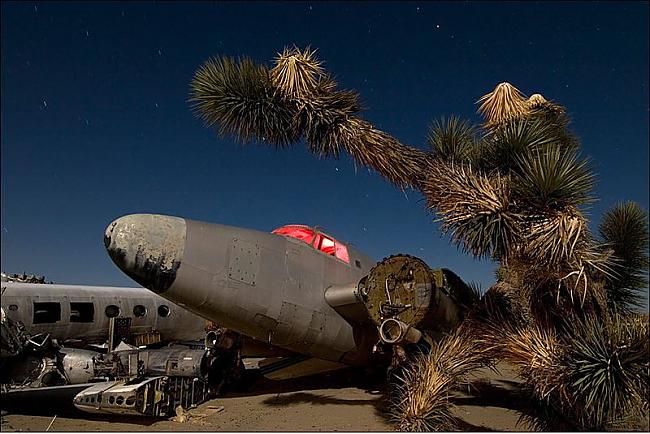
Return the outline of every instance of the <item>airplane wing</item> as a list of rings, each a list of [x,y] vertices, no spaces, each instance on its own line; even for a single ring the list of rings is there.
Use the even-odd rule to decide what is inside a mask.
[[[348,366],[341,363],[300,355],[295,356],[264,359],[258,362],[259,369],[263,376],[272,380],[283,380],[295,378],[342,369]]]

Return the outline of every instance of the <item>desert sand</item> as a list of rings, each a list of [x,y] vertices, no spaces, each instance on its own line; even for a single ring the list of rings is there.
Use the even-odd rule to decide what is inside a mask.
[[[273,381],[261,377],[254,368],[248,371],[252,379],[245,391],[231,392],[202,404],[180,417],[163,420],[159,419],[98,416],[72,412],[58,415],[48,431],[389,431],[394,430],[384,397],[385,385],[381,375],[369,375],[364,372],[352,369],[300,379]],[[466,389],[452,399],[457,404],[456,413],[462,429],[473,431],[525,431],[531,428],[524,422],[518,422],[523,410],[516,394],[517,379],[507,366],[499,366],[499,374],[487,370],[479,372]],[[42,408],[37,414],[9,414],[2,417],[2,431],[45,431],[55,415]]]

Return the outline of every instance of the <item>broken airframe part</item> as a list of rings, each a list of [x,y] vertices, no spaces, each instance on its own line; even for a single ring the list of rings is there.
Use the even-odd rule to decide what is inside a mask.
[[[196,378],[160,376],[146,379],[123,380],[99,383],[84,390],[76,395],[73,402],[76,408],[89,413],[158,416],[170,416],[175,414],[175,409],[179,406],[185,409],[191,408],[205,401],[208,396],[208,387],[206,382]]]
[[[382,341],[388,344],[412,343],[416,343],[422,338],[422,333],[415,328],[408,325],[403,322],[393,318],[389,318],[380,325],[379,330],[380,337]]]

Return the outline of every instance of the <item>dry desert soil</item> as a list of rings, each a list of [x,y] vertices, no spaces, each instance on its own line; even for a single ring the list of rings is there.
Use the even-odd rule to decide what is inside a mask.
[[[253,378],[245,392],[232,392],[204,403],[186,414],[183,423],[173,419],[130,418],[118,416],[100,416],[71,412],[57,414],[44,408],[27,410],[18,415],[15,411],[2,417],[1,431],[45,431],[52,422],[49,432],[66,431],[393,431],[394,426],[389,417],[384,396],[385,386],[380,375],[370,376],[356,370],[346,370],[299,379],[276,381],[264,379],[253,369],[247,371]],[[457,406],[455,412],[462,429],[470,431],[528,431],[531,427],[519,418],[525,411],[516,392],[517,379],[507,366],[501,366],[498,374],[487,370],[480,373],[466,390],[452,398]]]

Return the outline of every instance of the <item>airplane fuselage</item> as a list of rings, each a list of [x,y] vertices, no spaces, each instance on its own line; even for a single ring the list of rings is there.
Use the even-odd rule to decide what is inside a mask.
[[[350,246],[336,241],[336,255],[321,251],[310,241],[254,230],[165,216],[141,214],[122,217],[107,227],[105,242],[108,252],[119,267],[143,286],[191,311],[220,325],[275,346],[322,359],[350,364],[360,363],[369,353],[366,340],[358,331],[326,302],[324,294],[329,287],[336,285],[356,284],[376,262]],[[346,255],[339,255],[339,247],[346,250]],[[368,326],[368,333],[375,331]]]
[[[205,338],[205,320],[157,295],[143,288],[130,288],[60,284],[40,284],[9,282],[2,282],[2,308],[7,317],[24,324],[28,334],[48,333],[62,342],[69,340],[77,340],[89,343],[102,343],[107,340],[110,316],[131,317],[131,333],[139,333],[158,332],[162,341],[201,340]]]

